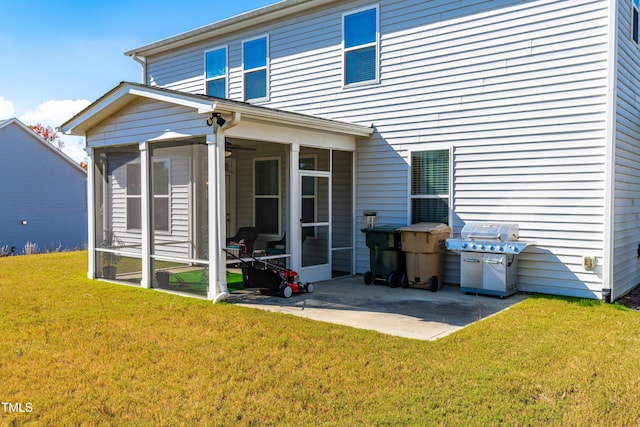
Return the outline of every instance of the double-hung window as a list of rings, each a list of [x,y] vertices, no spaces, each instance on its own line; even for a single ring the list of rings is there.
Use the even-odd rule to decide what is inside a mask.
[[[243,42],[243,55],[244,97],[245,101],[268,99],[268,38],[264,36],[262,37],[249,40]]]
[[[426,222],[435,222],[448,224],[449,220],[449,150],[436,150],[432,151],[417,151],[411,153],[411,219],[411,223]]]
[[[344,84],[349,85],[359,83],[377,82],[378,78],[378,49],[378,7],[358,11],[343,15],[343,50]]]
[[[153,180],[153,203],[154,229],[157,231],[169,231],[170,203],[169,198],[169,160],[154,161]],[[126,218],[128,230],[141,230],[141,174],[140,163],[128,163],[126,167]]]
[[[261,233],[266,234],[279,235],[280,213],[280,162],[279,158],[254,159],[254,223]]]
[[[632,0],[632,33],[631,35],[634,42],[638,45],[639,39],[639,20],[640,0]]]
[[[223,98],[227,98],[227,75],[228,71],[227,62],[227,47],[222,47],[205,52],[205,71],[206,93],[208,95]]]

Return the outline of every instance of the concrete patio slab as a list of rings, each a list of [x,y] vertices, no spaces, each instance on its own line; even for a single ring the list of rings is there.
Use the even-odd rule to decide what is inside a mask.
[[[380,285],[365,285],[361,276],[316,283],[314,293],[298,293],[289,298],[277,296],[262,295],[254,288],[231,294],[229,302],[242,306],[296,315],[310,319],[377,331],[387,334],[409,338],[424,340],[434,340],[445,336],[475,322],[493,315],[518,303],[526,298],[526,294],[518,293],[503,299],[484,295],[463,294],[458,287],[446,286],[436,292],[421,289],[407,288],[392,288]]]

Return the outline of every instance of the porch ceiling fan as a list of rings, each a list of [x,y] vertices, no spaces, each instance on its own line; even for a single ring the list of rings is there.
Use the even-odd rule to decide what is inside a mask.
[[[225,138],[225,157],[227,157],[231,156],[233,151],[237,150],[256,151],[256,149],[257,148],[238,145],[236,145],[229,141]]]

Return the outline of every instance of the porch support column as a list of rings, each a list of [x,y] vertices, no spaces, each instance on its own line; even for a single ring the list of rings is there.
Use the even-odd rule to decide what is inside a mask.
[[[150,195],[152,190],[150,187],[150,163],[148,145],[146,141],[139,144],[140,156],[141,190],[141,248],[142,278],[140,284],[142,288],[150,288],[152,284],[152,267],[151,256],[152,234],[153,221],[151,220]]]
[[[95,261],[96,256],[95,249],[95,227],[96,219],[95,198],[94,194],[95,184],[95,170],[96,166],[95,161],[95,152],[92,148],[88,147],[87,148],[89,159],[87,171],[87,222],[88,230],[87,239],[88,261],[88,268],[87,277],[90,279],[95,279],[95,270],[96,272]]]
[[[226,259],[221,252],[225,244],[225,228],[224,182],[225,178],[224,166],[224,147],[222,142],[224,138],[219,126],[214,124],[213,133],[207,136],[208,164],[208,175],[209,179],[208,190],[208,244],[209,266],[209,278],[208,299],[218,302],[226,300],[229,294],[226,284]]]
[[[302,234],[301,229],[301,209],[300,205],[301,201],[299,170],[299,163],[300,145],[296,143],[292,143],[290,149],[290,175],[289,179],[290,191],[290,216],[289,221],[290,225],[289,236],[289,240],[286,247],[290,248],[290,268],[295,271],[300,272],[301,268],[301,254],[302,250],[301,243],[301,238]]]

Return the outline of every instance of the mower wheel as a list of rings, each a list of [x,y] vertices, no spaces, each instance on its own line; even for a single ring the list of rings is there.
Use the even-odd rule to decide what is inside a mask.
[[[306,292],[309,293],[313,293],[315,289],[315,285],[312,283],[308,283],[306,286]]]
[[[364,276],[364,282],[366,285],[370,285],[373,281],[373,275],[371,271],[367,271]]]
[[[283,287],[282,292],[283,297],[288,298],[289,298],[292,296],[293,292],[293,290],[291,286],[287,285]]]

